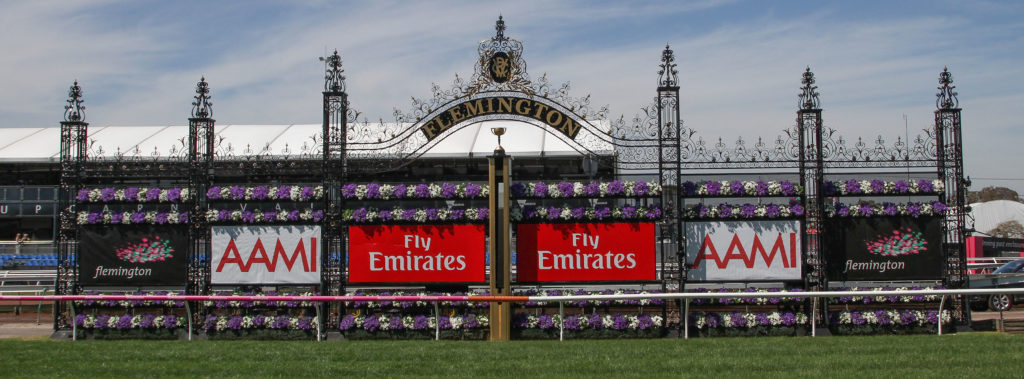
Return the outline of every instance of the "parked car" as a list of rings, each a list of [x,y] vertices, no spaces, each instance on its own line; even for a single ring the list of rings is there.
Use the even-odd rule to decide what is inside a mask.
[[[1010,261],[988,274],[972,275],[969,277],[970,281],[970,288],[1009,288],[1024,287],[1024,259]],[[971,296],[971,306],[973,310],[983,310],[987,308],[996,311],[1006,311],[1012,308],[1015,303],[1024,303],[1024,295],[993,294],[991,295],[983,295]]]

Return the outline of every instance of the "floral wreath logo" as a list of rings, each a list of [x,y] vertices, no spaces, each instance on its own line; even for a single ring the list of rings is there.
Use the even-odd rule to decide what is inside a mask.
[[[134,263],[145,263],[157,261],[164,261],[173,257],[174,250],[169,241],[163,241],[158,235],[151,238],[142,238],[140,242],[132,242],[115,250],[118,258],[124,261]]]
[[[906,228],[905,231],[895,230],[888,236],[879,236],[873,240],[865,241],[866,246],[869,253],[883,256],[894,257],[906,255],[916,255],[928,250],[927,243],[921,232]]]

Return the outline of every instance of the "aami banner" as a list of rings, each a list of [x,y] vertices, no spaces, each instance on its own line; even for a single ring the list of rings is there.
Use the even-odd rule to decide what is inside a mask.
[[[79,282],[84,286],[182,286],[186,284],[189,243],[187,226],[147,225],[82,227],[80,237],[79,268]]]
[[[684,227],[686,238],[686,261],[689,269],[687,278],[693,281],[754,281],[777,280],[799,280],[802,276],[802,243],[798,220],[786,221],[737,221],[687,222]]]
[[[219,226],[211,228],[211,284],[314,284],[321,282],[321,230],[319,226],[299,225],[288,226]]]
[[[373,225],[373,226],[349,226],[349,283],[477,283],[486,281],[485,252],[485,225]]]
[[[827,221],[823,244],[828,262],[828,279],[832,281],[856,280],[933,280],[942,278],[945,261],[942,250],[941,217],[882,217],[876,216],[860,218],[834,218]]]
[[[656,280],[655,228],[653,223],[574,223],[570,224],[519,224],[517,228],[517,273],[519,282],[579,282],[602,281],[649,281]]]

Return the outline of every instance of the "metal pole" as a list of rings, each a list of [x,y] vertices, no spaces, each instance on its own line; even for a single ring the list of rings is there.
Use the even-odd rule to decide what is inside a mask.
[[[690,299],[685,299],[683,316],[684,330],[684,339],[688,339],[689,323],[688,316],[690,303]]]
[[[69,302],[71,313],[71,320],[73,335],[73,341],[77,341],[77,326],[76,313],[74,307],[74,302],[72,301],[70,302]]]
[[[321,315],[322,314],[321,309],[323,304],[318,302],[316,307],[315,307],[317,315],[317,342],[322,341],[322,322],[319,321],[322,320]]]
[[[938,325],[938,330],[937,328],[938,334],[940,337],[943,333],[942,326],[942,312],[944,308],[944,304],[946,299],[946,295],[942,295],[942,296],[940,300],[940,304],[937,317]]]
[[[192,339],[193,330],[192,313],[190,307],[190,302],[185,302],[186,311],[186,315],[188,323],[188,340],[191,341]]]
[[[560,301],[559,304],[559,339],[560,341],[564,341],[564,302]]]
[[[434,301],[435,326],[435,340],[439,340],[440,322],[440,318],[438,301]]]
[[[812,315],[811,319],[812,333],[812,337],[816,337],[816,328],[817,306],[818,298],[816,297],[812,297]]]

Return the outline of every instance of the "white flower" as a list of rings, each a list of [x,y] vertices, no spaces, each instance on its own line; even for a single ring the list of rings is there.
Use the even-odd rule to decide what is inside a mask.
[[[386,184],[384,184],[379,187],[379,193],[381,198],[384,199],[389,199],[393,196],[394,188],[392,185]],[[322,187],[317,187],[320,188]]]
[[[576,196],[580,196],[584,194],[585,187],[583,183],[579,182],[575,182],[573,185],[573,194]]]

